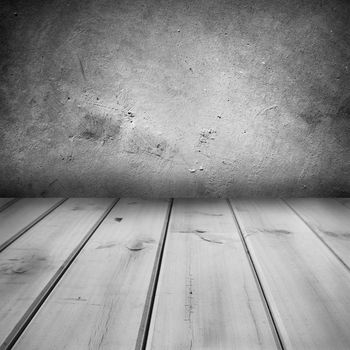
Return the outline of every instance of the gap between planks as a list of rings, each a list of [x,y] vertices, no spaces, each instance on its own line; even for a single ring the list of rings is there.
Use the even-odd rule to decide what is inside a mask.
[[[247,245],[240,225],[238,221],[234,210],[229,199],[226,200],[231,211],[243,246],[245,251],[255,280],[257,285],[257,287],[261,296],[262,302],[266,311],[277,346],[282,350],[286,349],[285,348],[277,323],[275,320],[264,290],[257,271],[250,253],[249,249]]]
[[[101,224],[106,217],[112,210],[120,199],[116,199],[105,211],[102,215],[96,222],[78,245],[72,252],[66,260],[61,266],[25,313],[21,319],[14,328],[8,336],[0,347],[0,350],[7,350],[11,349],[39,310],[40,308],[53,290],[59,281],[74,261],[86,244]],[[66,199],[61,202],[63,203]]]
[[[110,344],[118,344],[117,348],[130,349],[135,347],[142,318],[145,308],[145,302],[149,292],[150,282],[161,237],[164,230],[170,204],[170,200],[150,202],[142,200],[130,202],[126,199],[119,202],[108,215],[100,226],[52,291],[41,308],[36,314],[35,319],[30,323],[14,346],[17,349],[30,349],[58,347],[77,348],[100,347]],[[84,294],[81,301],[88,304],[75,303],[75,308],[62,300],[70,300],[73,294],[75,300],[75,292]],[[67,336],[62,340],[60,335],[69,333],[76,327],[82,326],[75,337]],[[50,326],[53,322],[57,322],[54,328]],[[121,226],[114,226],[122,220]],[[95,276],[91,273],[95,267]],[[92,278],[84,278],[85,274]],[[96,282],[99,287],[96,292]]]
[[[290,348],[321,349],[348,349],[350,343],[348,318],[350,303],[349,292],[350,288],[348,272],[341,267],[338,260],[323,243],[319,240],[305,223],[281,200],[243,201],[230,201],[234,208],[252,257],[266,292],[266,296],[286,347]]]
[[[1,252],[5,249],[11,244],[19,238],[25,233],[33,227],[39,222],[52,212],[67,200],[67,198],[63,198],[54,204],[40,215],[28,224],[13,235],[0,245],[0,252]],[[11,204],[11,205],[17,202],[19,202],[19,200],[14,200]],[[6,209],[11,206],[10,205],[5,208]]]
[[[282,200],[295,214],[314,234],[329,250],[341,264],[348,272],[350,272],[350,268],[348,265],[339,255],[332,247],[314,228],[304,217],[300,215],[298,211],[287,201],[287,200],[283,199]],[[336,201],[340,204],[342,204],[343,203]],[[344,206],[347,208],[345,205]]]
[[[148,342],[147,349],[182,349],[186,348],[201,349],[208,348],[212,349],[241,348],[281,348],[265,309],[245,251],[229,206],[225,200],[216,200],[215,204],[197,199],[193,202],[180,199],[175,203],[170,222],[154,307]]]
[[[144,350],[146,349],[149,331],[152,315],[155,298],[159,279],[160,272],[166,240],[167,235],[169,226],[170,218],[173,206],[174,199],[172,197],[168,209],[166,219],[163,230],[160,243],[157,250],[155,262],[151,278],[151,280],[146,300],[144,311],[142,317],[137,340],[135,350]]]
[[[13,204],[19,200],[18,198],[0,198],[0,212],[4,211],[6,209]]]

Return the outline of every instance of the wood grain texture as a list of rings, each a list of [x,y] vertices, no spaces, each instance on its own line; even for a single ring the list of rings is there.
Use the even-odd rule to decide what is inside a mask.
[[[27,350],[34,349],[134,349],[136,343],[145,305],[158,247],[165,225],[170,202],[166,200],[154,200],[156,201],[122,199],[113,209],[100,226],[63,277],[31,323],[18,341],[14,348]]]
[[[329,198],[325,199],[309,198],[303,198],[301,199],[290,199],[286,201],[307,224],[329,247],[340,259],[350,270],[350,210],[336,200]]]
[[[348,271],[323,243],[283,201],[277,200],[246,201],[242,200],[231,201],[262,284],[268,301],[283,340],[286,349],[350,349],[350,280]]]
[[[14,334],[20,325],[25,314],[38,302],[38,298],[44,289],[59,271],[66,260],[112,203],[113,199],[69,199],[54,211],[33,227],[4,250],[0,255],[0,344],[3,344],[2,348],[6,348],[5,339],[9,343],[10,334],[15,327]]]
[[[18,201],[0,213],[0,251],[2,250],[10,243],[37,222],[60,203],[63,201],[59,198],[26,198]]]
[[[7,208],[10,205],[17,199],[13,198],[0,198],[0,212]]]
[[[163,258],[148,340],[147,349],[151,350],[176,349],[276,349],[276,342],[245,252],[231,212],[225,200],[175,200],[172,212]]]

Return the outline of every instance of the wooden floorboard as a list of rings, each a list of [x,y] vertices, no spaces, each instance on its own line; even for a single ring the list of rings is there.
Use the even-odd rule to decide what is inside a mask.
[[[283,340],[285,349],[350,349],[350,283],[349,272],[328,248],[291,209],[283,201],[275,200],[254,201],[234,200],[232,204],[258,274],[271,310]]]
[[[350,349],[350,199],[229,200],[174,200],[173,207],[170,200],[121,199],[116,205],[114,199],[67,199],[50,198],[24,199],[0,198],[0,345],[0,349],[46,350],[55,349],[145,349],[149,350],[256,349]]]
[[[71,254],[112,204],[113,199],[69,199],[24,234],[4,250],[0,254],[0,342],[2,350],[7,348],[30,317],[44,296],[44,291],[54,282],[56,277],[67,262]],[[24,208],[30,208],[33,203],[29,200]]]
[[[148,340],[147,349],[249,349],[273,349],[277,347],[272,327],[267,314],[231,212],[225,200],[175,200],[170,221],[164,252]]]
[[[2,211],[15,202],[17,200],[14,198],[0,198],[0,212]]]
[[[148,304],[149,290],[159,250],[166,225],[170,200],[145,200],[121,199],[96,231],[52,292],[16,344],[14,349],[122,349],[135,349],[142,321]]]
[[[0,213],[0,252],[4,249],[12,242],[27,230],[34,225],[60,204],[64,200],[57,198],[27,198],[25,199],[21,199]]]
[[[299,199],[290,199],[286,201],[305,222],[318,236],[339,258],[347,267],[350,271],[350,210],[336,200],[331,198],[324,199],[312,198],[301,198]]]

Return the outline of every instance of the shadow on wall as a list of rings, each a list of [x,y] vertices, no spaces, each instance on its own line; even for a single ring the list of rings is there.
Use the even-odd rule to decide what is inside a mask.
[[[350,28],[347,21],[350,16],[350,2],[341,0],[311,1],[260,0],[136,1],[27,0],[14,3],[6,1],[0,10],[0,196],[120,196],[182,197],[273,196],[347,196],[350,191]]]
[[[68,197],[73,195],[76,197],[114,197],[169,198],[190,198],[194,197],[205,198],[220,198],[273,197],[336,197],[350,198],[350,191],[346,190],[347,186],[346,181],[322,181],[320,184],[316,178],[304,179],[303,184],[298,183],[298,181],[288,181],[282,180],[273,182],[269,181],[264,182],[260,181],[249,183],[245,181],[234,181],[224,187],[219,187],[212,183],[207,183],[202,180],[189,181],[188,178],[169,181],[162,183],[157,187],[150,181],[129,178],[125,178],[116,180],[114,175],[105,175],[98,178],[103,185],[99,187],[93,184],[88,187],[84,179],[80,179],[75,176],[70,177],[66,176],[48,183],[43,182],[44,186],[39,183],[31,184],[33,183],[26,184],[16,183],[2,189],[1,197],[18,197],[22,196],[27,197],[37,196],[44,197]]]

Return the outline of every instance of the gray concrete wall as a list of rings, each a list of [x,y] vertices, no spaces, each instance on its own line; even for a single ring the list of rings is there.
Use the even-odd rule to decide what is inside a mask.
[[[261,0],[125,1],[111,0],[1,1],[0,161],[0,196],[174,196],[349,196],[350,104],[350,5],[348,1]]]

